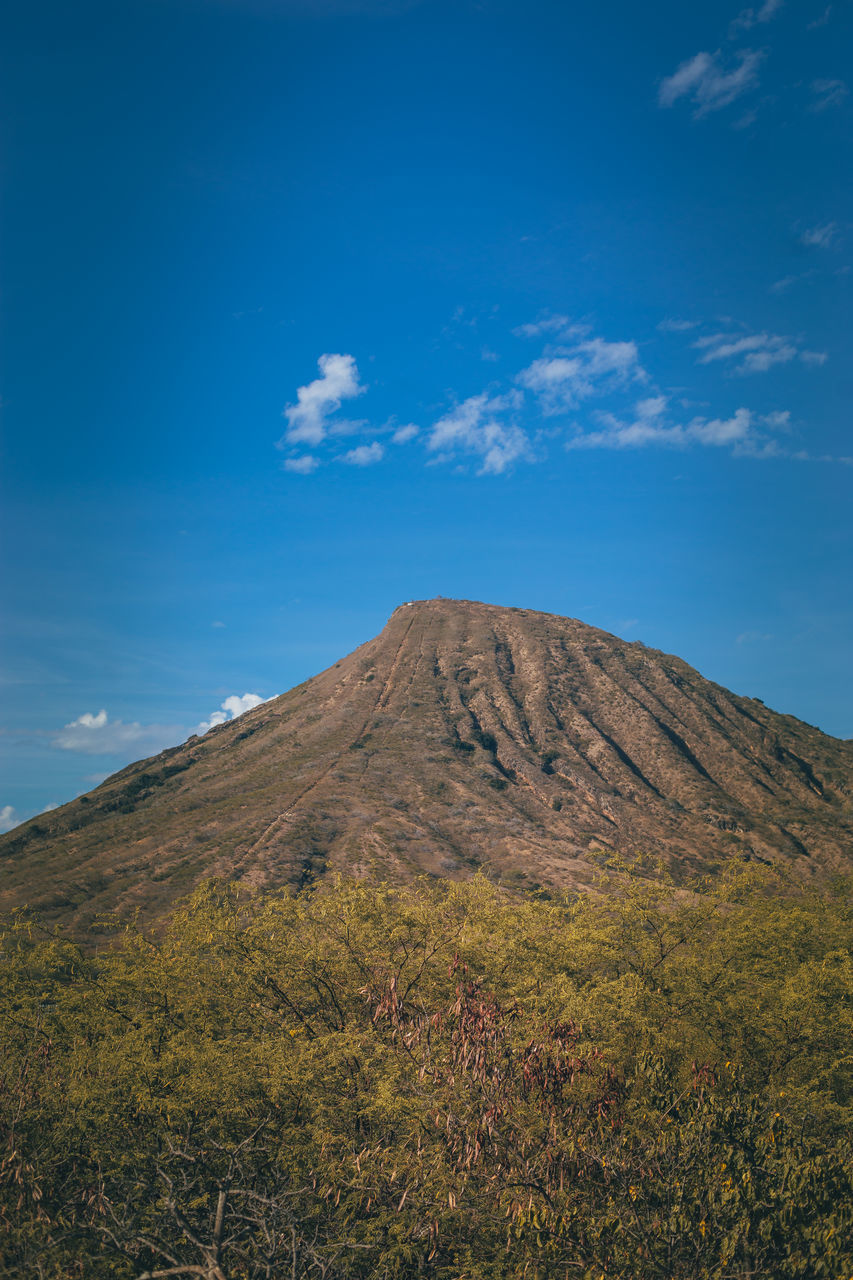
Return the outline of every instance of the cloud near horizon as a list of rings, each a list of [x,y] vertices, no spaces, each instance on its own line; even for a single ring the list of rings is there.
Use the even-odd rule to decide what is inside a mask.
[[[200,734],[206,732],[211,728],[224,723],[231,719],[235,719],[241,715],[268,700],[256,694],[248,693],[241,695],[230,695],[220,704],[220,709],[212,713],[209,719],[202,722],[195,731]]]
[[[57,803],[50,803],[34,813],[23,815],[18,813],[13,805],[5,805],[0,808],[0,834],[5,834],[32,818],[53,811],[61,806]]]
[[[95,755],[127,755],[134,752],[133,758],[138,758],[145,753],[152,754],[183,742],[193,734],[202,735],[212,728],[238,716],[268,700],[252,693],[228,696],[211,715],[196,726],[145,724],[110,719],[105,708],[96,713],[85,713],[65,726],[52,738],[52,745],[59,749]]]

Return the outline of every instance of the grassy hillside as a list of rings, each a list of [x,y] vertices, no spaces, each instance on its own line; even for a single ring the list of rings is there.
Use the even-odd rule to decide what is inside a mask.
[[[599,892],[560,902],[510,896],[481,879],[395,887],[339,882],[314,891],[251,896],[213,882],[203,886],[157,937],[130,927],[119,945],[92,952],[21,917],[3,935],[0,1101],[0,1275],[88,1278],[197,1275],[213,1280],[263,1277],[476,1280],[531,1277],[717,1278],[848,1277],[853,1273],[851,885],[820,893],[787,887],[754,866],[733,866],[679,890],[659,875],[612,870]]]

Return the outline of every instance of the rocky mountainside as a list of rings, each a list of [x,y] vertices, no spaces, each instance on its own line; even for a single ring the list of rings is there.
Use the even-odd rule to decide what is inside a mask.
[[[300,885],[333,870],[390,877],[471,875],[480,866],[509,885],[555,888],[589,884],[597,850],[659,854],[677,873],[734,853],[787,863],[797,875],[822,877],[853,867],[853,746],[711,683],[679,659],[568,619],[525,610],[439,599],[400,606],[381,634],[318,676],[227,724],[114,775],[94,791],[0,838],[0,910],[26,902],[52,917],[72,918],[81,926],[103,911],[139,909],[154,916],[205,876],[216,875],[258,886]]]

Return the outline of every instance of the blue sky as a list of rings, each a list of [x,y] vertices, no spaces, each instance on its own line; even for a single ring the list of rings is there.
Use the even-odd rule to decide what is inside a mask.
[[[77,795],[117,768],[298,683],[379,631],[398,602],[442,594],[564,613],[684,657],[709,677],[842,737],[853,736],[851,587],[851,102],[852,7],[848,0],[639,5],[611,0],[592,6],[544,0],[124,0],[32,3],[7,7],[2,30],[3,642],[0,825],[7,826]]]

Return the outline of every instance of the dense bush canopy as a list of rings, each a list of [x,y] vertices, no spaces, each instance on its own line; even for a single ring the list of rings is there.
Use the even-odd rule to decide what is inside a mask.
[[[543,1278],[853,1277],[853,1039],[850,885],[824,895],[780,885],[770,872],[740,865],[679,890],[647,869],[614,869],[598,893],[562,903],[508,895],[481,878],[466,884],[423,882],[406,888],[340,882],[313,893],[254,896],[208,883],[156,934],[129,927],[119,940],[86,949],[21,917],[2,936],[0,1108],[0,1275],[88,1278],[197,1275],[212,1280],[437,1277],[441,1280]]]

